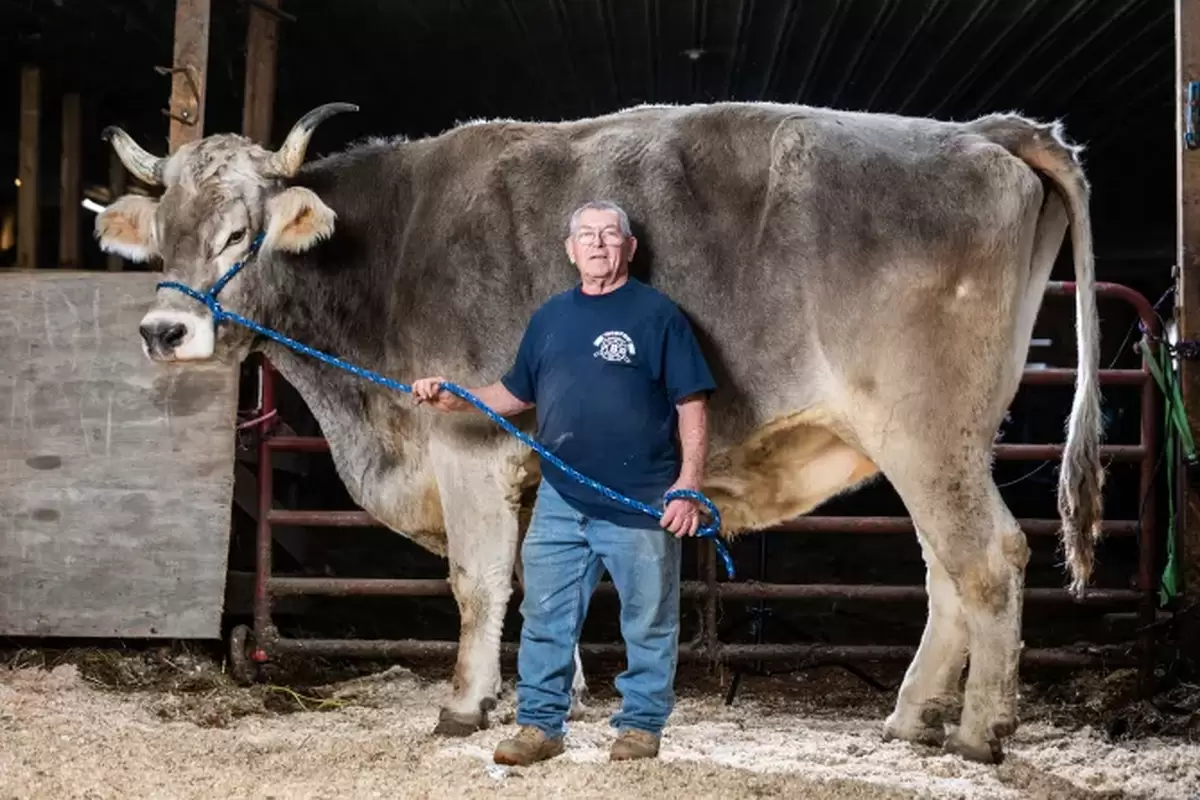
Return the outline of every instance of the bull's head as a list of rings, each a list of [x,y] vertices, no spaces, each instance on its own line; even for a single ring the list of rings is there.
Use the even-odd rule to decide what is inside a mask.
[[[186,145],[167,158],[149,154],[120,128],[108,127],[103,133],[127,169],[145,184],[165,188],[160,199],[128,194],[115,201],[96,218],[95,233],[101,249],[140,262],[161,258],[166,279],[180,282],[204,293],[234,264],[245,258],[258,232],[264,234],[257,258],[268,257],[272,251],[302,252],[334,233],[335,213],[309,188],[287,185],[302,163],[310,137],[318,124],[335,113],[358,110],[353,104],[333,103],[315,108],[297,122],[278,151],[270,152],[238,134],[217,134]],[[234,354],[250,341],[247,332],[226,324],[217,332],[207,308],[194,299],[169,288],[161,288],[153,308],[144,317],[139,329],[147,357],[157,361],[207,360],[217,355],[218,343],[226,354]],[[250,315],[255,312],[253,265],[248,266],[220,292],[222,306]]]

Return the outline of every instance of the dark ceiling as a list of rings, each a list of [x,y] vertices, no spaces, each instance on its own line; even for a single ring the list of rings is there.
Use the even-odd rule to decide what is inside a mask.
[[[435,133],[467,118],[502,116],[531,119],[570,119],[637,103],[767,99],[960,119],[996,109],[1064,120],[1072,137],[1087,144],[1102,275],[1151,270],[1161,276],[1172,261],[1175,217],[1173,4],[1155,0],[336,0],[283,0],[283,9],[297,18],[281,27],[274,142],[300,114],[322,101],[356,101],[363,111],[320,129],[309,153],[326,152],[365,135],[402,132],[413,136]],[[0,157],[15,169],[20,63],[31,62],[43,67],[43,193],[54,203],[58,157],[58,94],[68,88],[84,93],[85,181],[104,183],[108,158],[97,134],[103,125],[119,121],[150,149],[165,151],[168,80],[152,70],[171,61],[174,6],[173,0],[0,0],[2,75]],[[206,127],[209,132],[240,129],[247,9],[239,0],[213,0]],[[12,181],[2,180],[0,203],[12,202]]]

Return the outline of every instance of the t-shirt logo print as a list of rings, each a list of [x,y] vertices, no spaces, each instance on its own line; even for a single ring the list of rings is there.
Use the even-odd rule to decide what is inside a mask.
[[[630,356],[636,354],[636,348],[631,338],[624,331],[611,331],[601,334],[592,342],[598,349],[593,355],[611,362],[619,362],[630,363]]]

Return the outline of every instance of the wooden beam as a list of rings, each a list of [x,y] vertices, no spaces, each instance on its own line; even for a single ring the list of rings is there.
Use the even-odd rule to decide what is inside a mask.
[[[112,201],[121,197],[126,192],[126,170],[115,150],[111,148],[107,148],[109,155],[109,176],[108,180]],[[125,259],[117,254],[111,253],[106,256],[106,266],[108,271],[123,271]]]
[[[169,113],[170,117],[169,151],[173,153],[183,145],[203,138],[210,23],[210,0],[176,0],[173,65],[170,70],[172,81]]]
[[[40,227],[40,212],[38,190],[39,172],[38,168],[39,156],[40,95],[41,88],[40,69],[35,66],[24,66],[21,72],[19,153],[18,182],[17,267],[25,270],[38,267]]]
[[[1176,37],[1176,87],[1177,103],[1176,126],[1177,174],[1177,288],[1176,297],[1181,339],[1200,339],[1200,140],[1193,145],[1188,144],[1189,132],[1200,138],[1200,119],[1189,125],[1188,118],[1194,111],[1189,100],[1191,82],[1200,80],[1200,4],[1192,0],[1175,0]],[[1180,535],[1176,543],[1178,571],[1183,592],[1192,601],[1200,597],[1200,488],[1185,480],[1184,503],[1178,513],[1183,515],[1182,525],[1176,528]],[[1183,359],[1181,363],[1181,386],[1187,418],[1192,431],[1200,431],[1200,361]],[[1193,652],[1200,652],[1200,624],[1194,615],[1186,633],[1194,645]]]
[[[256,5],[250,4],[249,10],[242,131],[249,139],[269,147],[272,129],[277,64],[279,19],[277,15]],[[276,9],[280,7],[280,0],[261,0],[264,6]]]
[[[81,106],[79,93],[68,93],[62,97],[62,147],[60,167],[60,214],[59,265],[69,267],[78,267],[80,263],[80,239],[79,235],[81,191]]]

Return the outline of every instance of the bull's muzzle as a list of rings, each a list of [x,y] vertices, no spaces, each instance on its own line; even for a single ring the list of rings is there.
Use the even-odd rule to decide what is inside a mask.
[[[211,322],[193,313],[179,310],[152,310],[144,317],[139,327],[144,352],[148,358],[154,361],[181,361],[206,360],[213,356],[215,338]]]

